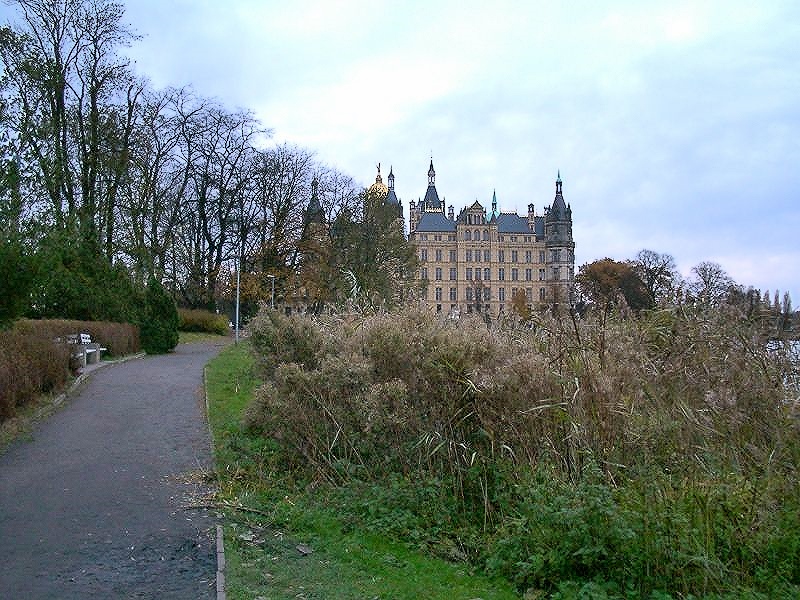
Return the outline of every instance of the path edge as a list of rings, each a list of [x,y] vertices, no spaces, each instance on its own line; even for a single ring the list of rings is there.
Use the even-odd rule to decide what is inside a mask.
[[[217,561],[216,578],[216,596],[217,600],[226,600],[225,581],[225,563],[223,526],[220,524],[216,524],[216,557]],[[210,405],[208,393],[207,376],[207,364],[203,368],[203,391],[205,403],[206,420],[209,432],[209,436],[211,441],[211,451],[213,467],[216,474],[216,447],[213,429],[210,420]]]

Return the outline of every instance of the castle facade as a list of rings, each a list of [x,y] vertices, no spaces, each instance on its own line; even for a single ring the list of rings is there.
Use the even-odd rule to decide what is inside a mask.
[[[420,302],[436,312],[446,312],[454,315],[477,312],[496,317],[510,312],[513,306],[527,305],[527,309],[569,307],[574,304],[574,247],[571,207],[564,201],[560,172],[555,183],[555,196],[551,205],[544,208],[543,214],[536,214],[534,204],[528,204],[528,215],[498,211],[496,193],[493,197],[490,213],[477,201],[455,215],[453,205],[446,209],[444,201],[440,200],[435,184],[435,171],[431,160],[428,175],[428,186],[423,200],[409,202],[409,241],[415,247],[420,263],[418,278],[423,285]],[[394,191],[394,175],[390,173],[387,199],[401,207]],[[379,171],[376,183],[381,183]]]

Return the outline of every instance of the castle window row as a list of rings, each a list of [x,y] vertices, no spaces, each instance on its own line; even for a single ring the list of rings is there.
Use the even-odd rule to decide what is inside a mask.
[[[464,271],[464,279],[471,281],[476,280],[492,281],[491,268],[478,268],[466,267]],[[513,267],[510,271],[510,280],[515,281],[520,280],[520,270]],[[448,269],[448,279],[451,281],[457,281],[457,270],[454,266]],[[506,269],[502,267],[497,269],[497,281],[506,281]],[[534,269],[524,269],[524,281],[533,281]],[[560,280],[561,276],[561,267],[554,267],[552,270],[552,280]],[[439,281],[443,280],[443,269],[437,266],[434,270],[435,280]],[[428,268],[423,266],[420,270],[420,279],[424,280],[428,280]],[[545,281],[546,277],[546,269],[538,269],[538,281]]]
[[[491,262],[491,251],[487,249],[466,249],[464,252],[464,262]],[[557,263],[562,262],[562,254],[560,249],[551,250],[551,263]],[[510,264],[523,264],[520,260],[520,253],[515,250],[510,250]],[[445,255],[443,249],[435,249],[433,252],[435,262],[443,262]],[[428,249],[424,248],[419,250],[419,257],[421,262],[428,262],[430,255]],[[449,249],[447,256],[447,262],[457,262],[457,250]],[[497,262],[506,263],[506,250],[497,250]],[[534,253],[529,250],[524,253],[524,263],[533,263]],[[546,256],[545,251],[541,250],[538,255],[539,263],[545,263]],[[572,253],[567,252],[568,256]]]
[[[491,288],[485,287],[466,287],[464,299],[468,302],[473,301],[479,301],[488,302],[492,300],[492,292]],[[510,290],[510,301],[519,294],[524,294],[525,300],[529,303],[533,303],[534,291],[534,287],[522,288],[512,287]],[[449,287],[448,299],[452,302],[458,302],[458,291],[456,287]],[[444,292],[443,287],[436,287],[434,290],[434,299],[438,302],[442,301]],[[506,288],[502,287],[497,289],[497,300],[502,303],[506,301]],[[546,288],[541,287],[538,291],[539,300],[542,301],[546,299]],[[427,294],[424,292],[422,296],[426,298]]]

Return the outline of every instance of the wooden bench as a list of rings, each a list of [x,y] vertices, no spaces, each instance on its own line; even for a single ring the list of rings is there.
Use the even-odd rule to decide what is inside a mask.
[[[69,345],[74,346],[72,356],[78,360],[80,368],[84,368],[89,364],[94,364],[99,363],[102,351],[107,351],[107,348],[103,347],[98,343],[91,341],[91,336],[85,332],[78,334],[71,334],[66,336],[66,340]]]

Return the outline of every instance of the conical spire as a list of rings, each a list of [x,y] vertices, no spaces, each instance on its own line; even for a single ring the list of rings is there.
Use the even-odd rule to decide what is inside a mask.
[[[388,186],[390,190],[394,190],[394,179],[393,170],[391,166],[390,167],[390,172],[387,179],[388,179]]]
[[[559,169],[556,181],[556,193],[549,215],[551,219],[560,220],[568,219],[567,209],[562,192],[562,181],[560,175],[560,171]]]
[[[311,196],[306,213],[306,222],[309,223],[313,222],[320,223],[324,223],[325,215],[318,198],[318,186],[319,184],[318,179],[315,175],[311,184]]]
[[[427,211],[439,211],[444,212],[444,208],[443,204],[439,199],[435,186],[435,172],[431,158],[428,174],[428,188],[425,195],[424,202],[424,209]]]

